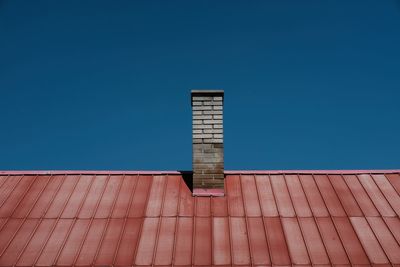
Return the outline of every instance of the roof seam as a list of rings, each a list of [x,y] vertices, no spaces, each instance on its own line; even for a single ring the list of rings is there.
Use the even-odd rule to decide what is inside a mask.
[[[115,264],[118,254],[120,247],[121,241],[122,243],[122,238],[124,234],[128,218],[128,214],[130,209],[131,202],[133,195],[133,193],[135,189],[138,182],[138,178],[137,178],[133,188],[132,187],[132,192],[130,195],[128,204],[127,209],[125,212],[125,216],[123,218],[124,222],[116,245],[116,249],[115,252],[113,256],[112,265],[115,266]],[[125,174],[124,174],[121,182],[121,186],[115,201],[116,203],[120,194],[120,190],[121,190],[126,178]],[[114,212],[111,212],[111,218],[113,213]]]
[[[33,262],[34,267],[42,254],[47,245],[47,244],[51,237],[57,225],[59,220],[57,219],[55,219],[53,226],[52,224],[52,228],[50,231],[48,235],[40,250],[36,256],[35,260]],[[67,175],[64,175],[62,180],[59,184],[56,191],[54,193],[52,197],[51,201],[49,201],[48,205],[41,215],[41,217],[39,217],[44,219],[45,215],[49,209],[59,191],[63,184],[66,179]]]
[[[261,206],[260,204],[260,206],[261,218],[263,226],[264,234],[265,239],[267,244],[268,254],[269,264],[273,265],[272,264],[271,253],[271,248],[269,240],[265,228],[266,230],[265,218],[264,220],[265,215],[263,214],[263,210]],[[259,190],[257,182],[255,177],[253,174],[253,177],[255,185],[257,196],[259,203],[261,203],[260,193]]]
[[[179,216],[180,210],[181,192],[181,184],[183,179],[179,179],[178,188],[178,198],[176,212],[176,217],[174,233],[174,239],[172,251],[171,262],[172,266],[176,265],[175,264],[175,260],[176,246],[178,232]]]
[[[82,250],[83,247],[86,242],[87,238],[91,228],[91,226],[94,220],[94,217],[96,213],[97,209],[105,190],[108,183],[109,179],[110,176],[108,176],[104,187],[97,201],[94,209],[92,212],[90,217],[90,221],[83,237],[76,255],[75,255],[73,263],[73,266],[75,266],[81,254]],[[95,177],[91,180],[94,182],[92,182],[90,187],[87,192],[87,194],[89,194],[90,191],[94,183],[96,176],[93,176]],[[88,195],[86,195],[84,201],[83,199],[82,204],[81,208],[82,208],[87,199],[87,197]],[[81,211],[81,210],[77,214],[78,217]],[[96,254],[98,248],[96,248]]]
[[[7,244],[4,248],[0,253],[0,257],[2,257],[5,252],[12,242],[22,226],[26,221],[26,217],[24,218],[23,218],[21,223]],[[26,188],[22,196],[19,200],[11,213],[12,214],[14,213],[19,204],[28,192],[35,180],[35,177],[30,183],[27,189]],[[6,201],[18,184],[20,183],[24,176],[22,176],[11,192],[2,204],[2,207]],[[10,220],[11,216],[8,216],[6,224]]]
[[[36,232],[37,228],[39,227],[43,220],[43,217],[42,217],[38,219],[38,223],[37,224],[33,230],[32,234],[29,237],[27,241],[17,256],[15,262],[17,264],[19,262],[20,258],[23,254],[27,247],[31,241]],[[45,186],[43,186],[43,187],[39,193],[36,198],[33,202],[33,204],[28,211],[25,216],[25,218],[28,218],[29,215],[33,208],[34,208],[42,193],[50,182],[50,180],[51,176],[50,175],[46,182]],[[36,176],[35,180],[36,182],[36,180],[38,176]],[[11,216],[15,213],[15,209],[13,213]],[[23,199],[27,196],[25,195]],[[18,207],[20,204],[19,202]]]
[[[142,214],[141,223],[139,231],[138,236],[135,247],[134,255],[131,266],[134,266],[137,256],[139,246],[142,234],[143,227],[146,216],[145,214],[147,209],[150,193],[152,185],[153,185],[154,179],[153,175],[151,175],[152,179],[151,184],[148,190],[149,190],[147,195],[146,193],[146,199],[145,204],[143,208]],[[135,194],[136,192],[137,186],[135,186]],[[138,176],[138,182],[136,183],[139,183],[139,178]],[[132,202],[133,200],[133,195],[132,197]]]
[[[347,213],[346,208],[345,211],[347,215],[347,220],[348,220],[351,227],[364,253],[367,257],[368,262],[372,265],[372,262],[367,253],[362,245],[360,238],[355,230],[353,225],[350,221],[349,219],[351,215]],[[358,207],[360,209],[361,213],[365,218],[366,216],[366,215],[360,206],[360,205],[357,201],[353,192],[350,188],[343,176],[343,174],[341,174],[340,177],[343,181],[344,184],[349,191]],[[336,228],[336,225],[335,220],[333,223],[335,226]],[[347,251],[346,247],[343,248],[345,249],[347,253]],[[353,264],[354,264],[351,260],[349,261]],[[340,198],[339,196],[339,201],[341,201]],[[333,186],[332,184],[333,188],[336,188]],[[337,194],[338,196],[340,195],[338,194]],[[344,206],[343,203],[342,205]]]
[[[64,248],[66,243],[69,238],[70,235],[73,228],[76,223],[76,219],[72,219],[73,221],[69,227],[67,234],[62,242],[62,243],[53,261],[52,265],[55,265],[57,262],[61,253]],[[77,185],[79,182],[81,178],[81,175],[79,175],[79,176],[75,183],[73,188],[70,193],[67,199],[66,199],[62,209],[61,210],[58,215],[57,221],[59,221],[72,195],[75,190]]]
[[[8,198],[12,193],[21,181],[24,176],[25,175],[18,175],[19,179],[13,186],[12,184],[12,189],[10,191],[4,199],[0,204],[0,208],[2,207],[7,200]],[[11,179],[12,176],[9,175],[7,178],[7,182],[10,178]]]
[[[229,198],[226,193],[227,210],[228,214],[228,220],[227,218],[228,225],[228,229],[229,235],[228,233],[229,239],[229,240],[230,264],[233,265],[233,248],[231,234],[232,229],[231,224],[231,216],[229,214],[230,205]],[[227,190],[227,182],[225,178],[224,185]],[[228,193],[228,191],[225,192]]]
[[[98,251],[97,251],[93,261],[96,265],[96,263],[98,259],[99,255],[98,255],[103,245],[104,239],[108,230],[109,225],[111,220],[111,215],[113,210],[118,196],[122,186],[123,179],[122,178],[119,182],[118,190],[115,195],[113,199],[113,203],[112,204],[109,212],[107,216],[107,221],[103,235],[99,243],[99,247]],[[115,255],[117,248],[117,247],[116,246],[114,253]],[[114,254],[113,257],[114,259]],[[101,203],[101,200],[100,201]]]
[[[241,193],[242,200],[244,209],[244,215],[245,220],[246,228],[249,229],[248,216],[246,201],[246,198],[244,197],[242,181],[242,174],[240,174],[239,178],[240,180],[239,185]],[[246,236],[248,247],[250,259],[250,263],[249,264],[253,265],[254,257],[251,249],[251,245],[249,232],[246,232]],[[253,177],[252,177],[253,179],[255,178]],[[257,203],[258,205],[260,204],[258,203]],[[256,191],[255,193],[257,193]],[[261,210],[261,207],[260,208]]]
[[[164,176],[164,180],[163,187],[161,204],[159,212],[159,216],[155,216],[153,216],[157,218],[158,217],[158,223],[157,230],[156,239],[154,243],[153,253],[152,258],[152,263],[154,264],[156,260],[156,254],[157,256],[159,238],[161,230],[161,225],[163,221],[163,216],[162,216],[165,200],[166,191],[168,180],[168,175],[166,176]]]
[[[336,234],[338,237],[344,251],[346,255],[348,262],[349,263],[351,264],[350,258],[344,246],[344,244],[342,238],[341,238],[332,218],[333,217],[327,205],[326,201],[314,176],[313,174],[312,177],[312,178],[314,181],[318,190],[322,197],[322,199],[328,211],[328,217],[333,226],[334,229]],[[322,240],[325,244],[325,240],[322,233],[320,233],[322,238]],[[317,226],[320,232],[321,232],[320,226],[318,222],[317,221]],[[329,252],[327,249],[327,254],[330,259],[330,257]],[[329,181],[328,175],[327,177],[328,181]],[[341,205],[340,199],[339,202]],[[331,188],[335,191],[333,188],[333,187]],[[331,182],[330,185],[332,186]],[[331,262],[333,263],[332,259]],[[346,215],[346,212],[345,213]]]

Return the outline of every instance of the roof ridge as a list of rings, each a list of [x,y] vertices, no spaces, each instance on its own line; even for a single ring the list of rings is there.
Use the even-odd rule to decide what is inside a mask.
[[[70,175],[77,174],[81,174],[116,175],[120,174],[121,175],[125,174],[130,175],[163,175],[174,174],[191,173],[191,171],[184,171],[162,170],[137,170],[133,171],[129,170],[1,170],[0,175],[62,175],[66,174]],[[392,173],[400,173],[400,169],[368,169],[356,170],[345,169],[341,170],[225,170],[225,174],[295,174],[364,174],[376,174],[383,173],[381,174]]]

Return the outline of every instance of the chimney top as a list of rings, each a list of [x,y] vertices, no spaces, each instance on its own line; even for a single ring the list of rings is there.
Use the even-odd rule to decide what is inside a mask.
[[[191,90],[192,95],[195,94],[222,94],[222,95],[224,94],[224,90],[211,90],[207,89],[203,90],[199,89],[195,89]]]

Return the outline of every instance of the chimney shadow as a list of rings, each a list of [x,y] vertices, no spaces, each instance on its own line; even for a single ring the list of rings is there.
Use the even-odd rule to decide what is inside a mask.
[[[191,192],[193,192],[193,172],[191,171],[185,171],[179,170],[178,173],[179,171],[185,183]]]

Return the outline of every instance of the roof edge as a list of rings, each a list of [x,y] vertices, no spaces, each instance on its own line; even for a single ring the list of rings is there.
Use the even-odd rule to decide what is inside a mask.
[[[56,175],[71,174],[69,175],[77,174],[75,175],[84,174],[101,174],[105,175],[112,174],[116,175],[120,174],[121,175],[125,174],[132,175],[174,175],[191,172],[192,171],[168,171],[170,170],[163,171],[141,170],[137,171],[121,170],[52,170],[0,170],[0,175]],[[400,173],[400,169],[372,169],[370,170],[365,170],[225,170],[225,174],[235,175],[246,174],[315,174],[352,174],[387,173]]]

